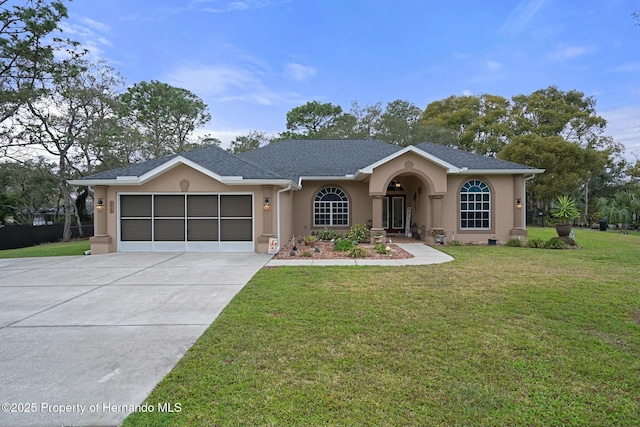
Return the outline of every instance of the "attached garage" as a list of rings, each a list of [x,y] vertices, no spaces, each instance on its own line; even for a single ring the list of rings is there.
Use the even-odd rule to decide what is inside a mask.
[[[118,197],[118,251],[127,252],[141,251],[174,252],[254,252],[254,199],[252,193],[213,193],[209,194],[177,193],[120,193]]]

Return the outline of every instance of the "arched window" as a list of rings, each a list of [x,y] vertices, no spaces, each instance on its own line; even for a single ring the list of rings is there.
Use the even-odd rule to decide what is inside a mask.
[[[486,183],[480,180],[468,180],[462,187],[460,191],[460,228],[469,230],[478,229],[491,229],[491,196],[490,189]]]
[[[318,192],[314,200],[314,226],[349,226],[349,203],[347,195],[341,189],[334,187],[325,187]]]

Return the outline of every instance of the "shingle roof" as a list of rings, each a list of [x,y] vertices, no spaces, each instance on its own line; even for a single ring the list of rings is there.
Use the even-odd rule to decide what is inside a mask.
[[[132,176],[139,177],[169,161],[179,156],[183,157],[221,176],[241,176],[246,179],[276,179],[281,178],[271,171],[259,165],[252,162],[248,159],[243,159],[216,146],[208,146],[177,154],[171,155],[126,167],[103,172],[82,178],[80,180],[114,179],[120,176]]]
[[[462,150],[428,142],[425,142],[415,147],[438,158],[459,168],[466,168],[470,170],[519,170],[536,169],[529,166],[480,155]]]
[[[354,174],[361,169],[400,150],[402,148],[376,140],[326,140],[286,140],[240,154],[242,158],[247,159],[270,169],[281,177],[297,182],[301,176],[311,177],[326,176],[342,176]]]
[[[376,140],[286,140],[240,154],[235,155],[216,146],[209,146],[148,161],[143,163],[99,173],[78,180],[88,180],[115,179],[120,176],[130,176],[139,177],[157,168],[180,155],[220,176],[240,176],[246,179],[287,179],[297,183],[301,177],[336,177],[356,174],[360,170],[402,150],[400,147]],[[415,147],[461,169],[478,170],[536,170],[528,166],[483,156],[460,150],[426,142]]]

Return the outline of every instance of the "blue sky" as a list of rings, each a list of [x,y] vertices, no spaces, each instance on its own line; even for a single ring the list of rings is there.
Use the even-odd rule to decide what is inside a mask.
[[[630,15],[640,7],[636,0],[486,0],[482,1],[370,0],[74,0],[68,4],[70,19],[64,23],[65,32],[88,48],[92,59],[105,58],[132,84],[144,80],[158,80],[191,90],[208,104],[213,118],[203,131],[221,139],[225,147],[233,137],[257,130],[272,132],[285,131],[286,111],[313,100],[338,104],[348,111],[353,100],[363,105],[405,99],[423,108],[429,103],[453,95],[489,93],[509,97],[556,85],[563,90],[578,90],[597,99],[597,112],[609,121],[607,133],[626,145],[630,159],[640,154],[640,28]]]

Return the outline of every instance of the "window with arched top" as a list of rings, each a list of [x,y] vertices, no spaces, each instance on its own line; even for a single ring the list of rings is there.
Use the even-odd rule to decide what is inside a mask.
[[[483,181],[475,179],[467,181],[461,188],[460,193],[460,228],[468,230],[483,230],[491,228],[491,191],[488,185]]]
[[[349,201],[347,196],[344,191],[336,187],[325,187],[316,194],[314,201],[314,226],[349,226]]]

